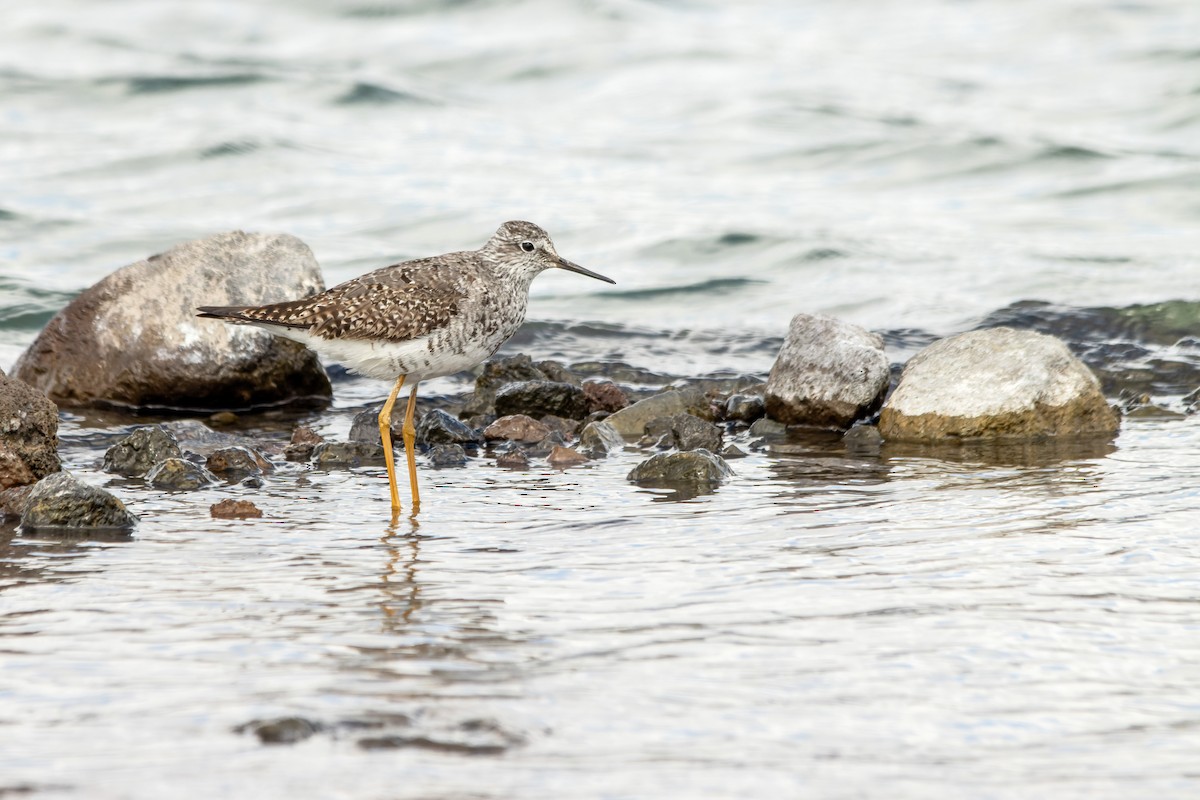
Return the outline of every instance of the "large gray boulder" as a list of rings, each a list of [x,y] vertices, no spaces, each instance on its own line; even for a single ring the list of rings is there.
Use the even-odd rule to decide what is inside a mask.
[[[881,337],[858,326],[827,316],[801,313],[791,319],[787,336],[770,374],[764,393],[765,408],[768,416],[783,423],[824,427],[847,428],[855,421],[874,412],[882,402],[889,383],[889,365]]]
[[[0,490],[31,484],[61,469],[57,451],[58,408],[45,395],[23,382],[7,376],[0,370]]]
[[[58,472],[39,481],[29,493],[21,520],[22,529],[29,532],[44,530],[69,530],[80,531],[96,529],[128,531],[136,525],[137,518],[129,512],[121,501],[107,491],[84,483],[67,472]]]
[[[1119,428],[1119,414],[1106,401],[1095,376],[1059,339],[1039,333],[1005,328],[973,331],[935,342],[908,361],[897,387],[882,410],[878,429],[885,439],[930,442],[967,439],[1087,435],[1113,435]]]
[[[310,249],[297,238],[283,234],[256,234],[237,231],[190,242],[117,270],[80,294],[53,318],[15,365],[14,375],[45,393],[53,401],[68,408],[105,406],[202,410],[235,409],[297,401],[324,402],[331,396],[331,386],[314,354],[296,343],[280,339],[260,330],[196,317],[197,305],[260,304],[302,297],[324,289],[319,267]]]

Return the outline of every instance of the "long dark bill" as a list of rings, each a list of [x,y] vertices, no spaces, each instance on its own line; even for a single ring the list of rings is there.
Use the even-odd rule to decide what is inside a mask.
[[[570,271],[612,284],[616,284],[614,280],[587,269],[565,259],[558,257],[558,265],[564,269]]]

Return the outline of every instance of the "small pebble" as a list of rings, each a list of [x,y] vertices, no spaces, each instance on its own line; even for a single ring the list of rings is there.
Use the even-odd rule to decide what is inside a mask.
[[[552,448],[547,458],[548,463],[555,467],[562,468],[584,463],[589,460],[587,457],[571,448],[557,445]]]
[[[213,518],[220,519],[236,519],[259,518],[263,517],[263,512],[250,501],[242,500],[225,499],[210,506],[210,513]]]

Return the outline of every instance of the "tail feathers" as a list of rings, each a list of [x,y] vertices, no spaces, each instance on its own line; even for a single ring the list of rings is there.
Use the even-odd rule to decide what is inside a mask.
[[[298,321],[294,319],[281,319],[271,306],[262,307],[254,306],[204,306],[196,308],[197,317],[219,319],[226,322],[237,324],[248,324],[264,327],[298,328],[305,329],[310,327],[310,323]]]
[[[231,321],[249,321],[245,314],[247,307],[239,306],[203,306],[196,309],[198,317],[205,318],[225,319]]]

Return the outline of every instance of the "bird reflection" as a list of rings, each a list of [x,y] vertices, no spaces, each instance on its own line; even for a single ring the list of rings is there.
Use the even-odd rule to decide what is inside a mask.
[[[394,631],[407,625],[415,611],[422,607],[421,587],[417,577],[417,565],[420,553],[419,523],[414,513],[403,520],[395,514],[380,540],[387,549],[388,558],[380,583],[384,597],[380,604],[384,617],[386,630]]]

